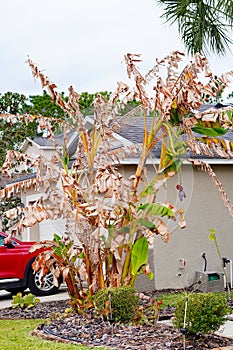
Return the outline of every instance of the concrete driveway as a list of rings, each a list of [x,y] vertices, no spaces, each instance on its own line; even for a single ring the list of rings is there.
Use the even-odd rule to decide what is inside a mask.
[[[42,297],[38,297],[40,300],[40,302],[50,301],[59,300],[64,300],[69,298],[68,296],[67,289],[65,285],[62,285],[57,293],[53,295]],[[0,292],[0,309],[1,309],[12,306],[11,305],[11,303],[13,299],[11,293],[10,293],[3,290],[1,291]],[[29,293],[29,290],[28,291]]]

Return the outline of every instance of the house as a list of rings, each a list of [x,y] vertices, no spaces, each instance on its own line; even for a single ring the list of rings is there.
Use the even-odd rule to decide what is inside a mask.
[[[155,236],[154,245],[150,252],[150,263],[155,274],[153,281],[148,281],[145,276],[140,276],[137,283],[138,289],[147,290],[174,288],[185,288],[195,283],[195,271],[216,271],[222,273],[222,262],[218,255],[214,242],[209,239],[209,229],[214,227],[222,256],[230,260],[227,268],[230,272],[230,264],[233,259],[233,221],[221,199],[221,194],[215,186],[211,177],[196,169],[188,162],[184,161],[181,173],[172,178],[158,195],[159,200],[165,200],[175,204],[179,208],[184,208],[187,225],[186,229],[180,230],[172,220],[169,225],[171,237],[168,243],[164,243],[159,236]],[[114,134],[111,143],[113,149],[119,149],[124,146],[142,142],[143,136],[143,120],[137,117],[131,119],[125,128]],[[215,157],[204,157],[204,161],[212,167],[229,198],[233,203],[233,159],[222,159]],[[64,221],[60,220],[47,220],[26,230],[23,236],[24,240],[42,240],[52,238],[54,233],[61,234],[64,230]],[[43,155],[50,158],[54,151],[52,142],[46,138],[37,137],[33,140],[27,139],[23,145],[23,151],[30,155]],[[133,156],[122,161],[119,166],[122,173],[128,177],[134,173],[138,163],[138,158]],[[147,162],[147,174],[148,180],[152,178],[156,167],[159,162],[160,147],[158,144],[154,149],[151,157]],[[69,136],[68,151],[72,155],[77,146],[78,136],[76,132],[72,131]],[[25,204],[32,203],[38,198],[39,194],[29,190],[22,197]],[[182,176],[182,183],[186,197],[180,201],[176,187],[180,180]],[[87,128],[92,129],[92,118],[87,116],[86,121]],[[60,134],[57,138],[58,147],[62,147],[62,138]],[[233,136],[230,132],[225,135],[232,142]]]

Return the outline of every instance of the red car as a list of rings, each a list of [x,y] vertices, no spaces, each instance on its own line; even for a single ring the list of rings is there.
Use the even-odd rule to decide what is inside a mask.
[[[29,288],[33,295],[42,296],[49,295],[54,293],[59,289],[53,283],[53,276],[50,272],[41,279],[39,273],[35,273],[32,268],[32,264],[36,257],[40,252],[41,250],[33,252],[29,252],[30,247],[36,242],[23,242],[13,237],[11,238],[10,242],[6,245],[6,239],[8,236],[7,234],[0,232],[0,290],[6,290],[14,294],[21,292],[28,288]]]

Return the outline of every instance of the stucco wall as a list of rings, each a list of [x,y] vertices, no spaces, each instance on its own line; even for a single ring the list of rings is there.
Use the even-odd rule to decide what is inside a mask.
[[[54,154],[54,149],[48,149],[38,148],[35,144],[31,143],[30,145],[29,143],[25,152],[29,155],[35,157],[42,155],[48,159],[50,159]]]
[[[177,226],[173,221],[168,222],[171,233],[171,237],[168,243],[164,243],[159,236],[155,237],[154,249],[151,250],[150,258],[150,262],[155,273],[155,277],[153,281],[149,282],[145,276],[141,277],[137,283],[138,288],[147,290],[173,288],[181,288],[192,285],[195,271],[203,271],[204,265],[204,260],[201,255],[205,252],[207,260],[207,269],[213,271],[221,271],[221,262],[217,254],[214,243],[209,240],[209,228],[215,228],[217,237],[222,255],[233,260],[233,222],[227,210],[222,203],[220,194],[209,176],[199,171],[193,169],[191,165],[183,165],[181,175],[169,180],[166,186],[158,194],[157,199],[162,201],[166,200],[176,205],[177,208],[184,207],[187,225],[185,229],[181,230]],[[217,165],[213,167],[221,182],[233,203],[233,166],[229,165]],[[59,234],[61,233],[53,222],[45,222],[40,225],[40,239],[51,238],[51,234],[55,232]],[[181,203],[176,188],[176,184],[180,182],[181,177],[186,197]],[[122,166],[121,170],[125,177],[129,177],[135,170],[136,166]],[[147,174],[148,182],[154,174],[154,168],[149,165]],[[180,258],[186,262],[185,268],[180,268]],[[62,231],[64,223],[61,221],[59,225]]]
[[[166,200],[176,205],[177,208],[185,208],[186,228],[181,230],[173,221],[167,223],[171,233],[170,239],[168,243],[164,243],[160,236],[156,236],[154,242],[154,249],[150,250],[150,263],[155,274],[154,280],[149,281],[146,276],[140,276],[136,284],[137,289],[149,291],[155,289],[178,288],[183,288],[191,286],[194,281],[195,271],[203,271],[205,264],[202,254],[205,253],[207,260],[207,271],[213,271],[222,272],[221,261],[216,251],[215,244],[209,238],[209,229],[213,227],[216,231],[216,235],[222,255],[227,258],[233,260],[233,220],[221,200],[221,196],[210,177],[202,172],[195,169],[190,165],[183,165],[181,174],[171,179],[167,182],[166,187],[159,191],[157,199],[162,201]],[[229,165],[216,165],[212,167],[221,182],[231,201],[233,202],[233,166]],[[187,197],[180,203],[175,185],[181,180]],[[153,177],[154,171],[153,167],[149,165],[147,175],[149,181]],[[126,177],[132,172],[129,166],[123,170]],[[227,268],[227,273],[229,273],[229,264]]]
[[[221,271],[221,261],[216,251],[215,244],[209,238],[209,228],[214,228],[216,231],[216,235],[222,255],[229,259],[233,259],[233,223],[228,211],[222,203],[220,194],[214,185],[210,177],[194,169],[189,183],[193,182],[192,191],[182,203],[186,209],[186,215],[187,227],[182,230],[177,229],[173,231],[169,242],[165,245],[157,236],[155,239],[155,285],[156,289],[171,288],[181,288],[192,285],[195,271],[203,271],[204,267],[204,260],[201,255],[205,252],[207,260],[207,270],[212,271]],[[233,167],[226,165],[220,165],[213,167],[229,196],[233,202],[233,185],[232,181],[233,171]],[[188,183],[188,166],[184,166],[182,171],[185,182]],[[186,265],[183,269],[179,268],[180,264],[180,259],[185,259]],[[170,181],[169,188],[174,183],[174,181]],[[184,184],[184,189],[186,192],[186,184]]]
[[[25,241],[40,241],[48,239],[53,239],[55,233],[61,236],[64,233],[65,229],[65,221],[62,219],[59,219],[55,220],[45,220],[33,226],[28,228],[23,231],[21,239]],[[32,203],[42,196],[40,192],[35,192],[34,189],[31,189],[27,191],[27,193],[22,195],[22,200],[25,205]]]

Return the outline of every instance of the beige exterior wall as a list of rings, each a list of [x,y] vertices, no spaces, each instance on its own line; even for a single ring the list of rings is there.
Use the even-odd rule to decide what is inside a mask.
[[[215,244],[209,238],[209,229],[213,227],[216,231],[216,236],[220,247],[221,255],[233,260],[233,222],[227,210],[222,203],[220,194],[214,185],[211,178],[201,172],[193,170],[193,189],[191,192],[191,197],[187,196],[183,203],[186,208],[186,217],[187,225],[185,229],[181,230],[178,229],[173,231],[169,242],[165,245],[158,236],[155,239],[155,285],[156,289],[172,288],[183,288],[191,285],[194,280],[194,275],[195,271],[203,271],[204,267],[204,260],[201,255],[205,252],[207,260],[207,270],[222,272],[221,265],[221,261],[216,251]],[[233,202],[233,166],[223,165],[213,167],[229,196]],[[183,176],[187,183],[188,166],[183,166]],[[187,265],[183,268],[180,268],[180,259],[184,259]],[[183,189],[187,192],[186,184]],[[168,186],[173,186],[171,182]]]
[[[59,219],[55,220],[45,220],[29,228],[23,230],[22,237],[18,237],[24,241],[39,241],[51,239],[52,240],[55,233],[61,236],[64,233],[65,229],[65,221],[63,219]],[[22,200],[25,205],[31,204],[37,200],[43,194],[40,192],[35,192],[35,191],[31,189],[22,195]]]
[[[177,208],[185,208],[186,228],[181,230],[173,221],[167,223],[171,233],[170,239],[168,243],[164,243],[159,235],[155,237],[154,248],[150,250],[150,263],[155,274],[155,278],[150,282],[146,276],[139,276],[136,286],[140,291],[147,290],[174,288],[183,288],[191,286],[194,281],[195,271],[203,271],[205,262],[202,256],[205,252],[207,260],[207,271],[214,271],[222,273],[221,261],[216,251],[215,244],[209,238],[209,229],[213,227],[216,231],[216,235],[220,248],[222,256],[227,258],[233,260],[233,220],[228,211],[223,204],[220,193],[209,176],[200,171],[193,169],[191,165],[183,165],[181,175],[182,183],[187,197],[180,203],[175,185],[179,183],[180,177],[176,176],[168,181],[165,188],[158,192],[157,199],[161,201],[166,200],[176,205]],[[233,202],[233,165],[216,165],[212,167],[219,179],[232,202]],[[149,165],[147,174],[148,180],[154,175],[154,169]],[[124,172],[125,176],[129,176],[134,168],[125,166]],[[229,264],[226,270],[229,275]],[[185,260],[185,266],[182,265]]]
[[[38,157],[36,156],[42,155],[48,159],[52,159],[51,158],[54,154],[54,149],[44,149],[38,148],[35,144],[31,143],[29,144],[28,144],[26,149],[25,152],[26,153],[31,156],[34,157]]]
[[[208,175],[193,169],[191,165],[183,165],[181,175],[183,187],[187,197],[180,203],[175,185],[180,182],[177,175],[168,181],[166,187],[159,192],[157,199],[163,201],[168,201],[176,205],[177,208],[184,208],[187,224],[186,228],[182,230],[177,227],[176,223],[170,221],[168,225],[171,232],[171,237],[169,243],[164,243],[159,235],[155,237],[154,249],[151,249],[150,262],[155,275],[154,281],[150,281],[144,276],[140,277],[136,285],[141,290],[148,290],[172,288],[184,288],[192,284],[194,277],[195,271],[203,271],[204,265],[204,260],[201,255],[205,252],[207,260],[207,270],[221,272],[221,262],[217,254],[214,243],[209,240],[209,228],[215,228],[217,237],[222,255],[233,260],[233,221],[221,200],[221,195]],[[61,219],[60,222],[46,221],[25,233],[25,237],[33,240],[39,237],[40,240],[52,238],[53,233],[61,234],[64,230],[64,223]],[[213,168],[233,203],[233,165],[216,165]],[[127,178],[135,172],[136,166],[120,166],[122,172]],[[154,167],[148,166],[147,176],[149,181],[154,176]],[[29,192],[24,200],[28,201],[33,200],[33,192]],[[180,268],[183,260],[187,263],[184,268]]]

